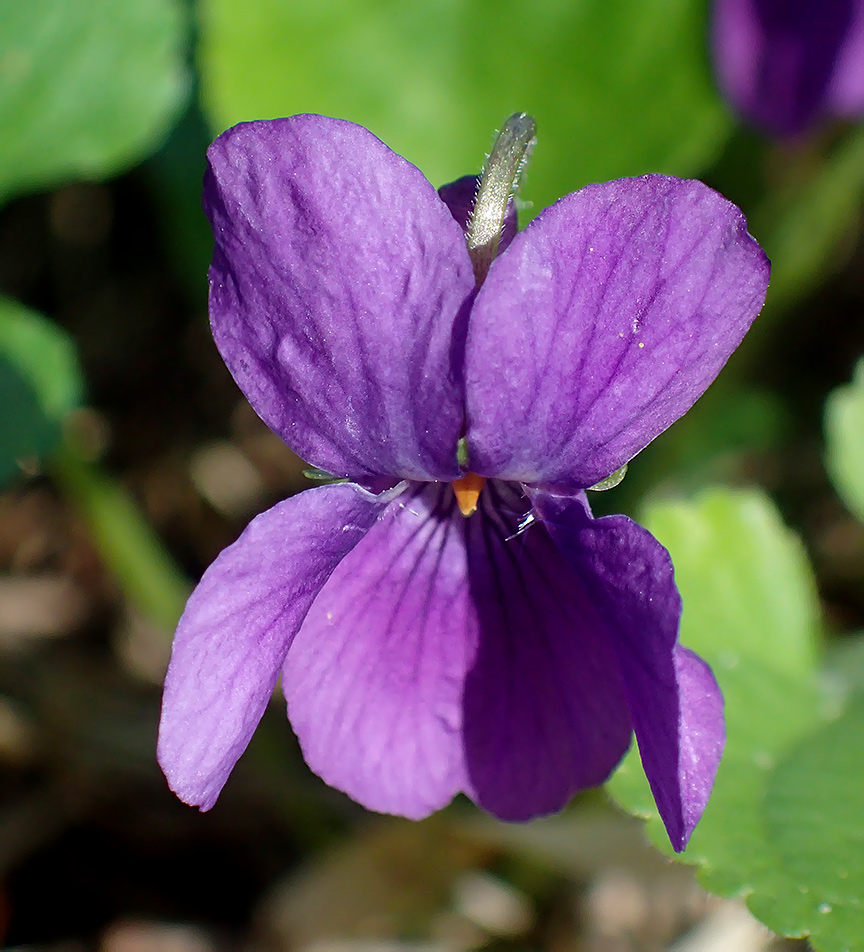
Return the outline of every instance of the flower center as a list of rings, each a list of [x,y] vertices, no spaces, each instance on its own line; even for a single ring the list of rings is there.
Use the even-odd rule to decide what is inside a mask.
[[[470,472],[451,484],[456,498],[457,504],[463,516],[468,517],[476,511],[480,494],[485,483],[486,478]]]

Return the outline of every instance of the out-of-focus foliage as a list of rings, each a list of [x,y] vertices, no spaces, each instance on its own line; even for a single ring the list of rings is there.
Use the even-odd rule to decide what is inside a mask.
[[[771,283],[765,308],[750,334],[749,351],[755,354],[757,341],[771,341],[769,334],[784,311],[795,304],[822,278],[832,274],[844,260],[838,249],[853,236],[864,198],[864,129],[851,132],[824,159],[816,154],[808,160],[789,163],[798,171],[777,187],[772,188],[752,211],[748,221],[750,229],[759,239],[772,261]]]
[[[18,368],[4,356],[0,356],[0,407],[14,408],[14,412],[0,413],[0,487],[12,477],[23,463],[32,457],[40,457],[59,441],[59,433],[54,421],[45,414],[35,390],[21,374]]]
[[[822,845],[810,836],[807,846],[813,868],[791,867],[783,858],[796,836],[793,811],[771,806],[781,783],[777,763],[824,719],[816,680],[818,607],[812,571],[797,538],[785,527],[766,494],[716,489],[704,492],[691,503],[654,501],[646,508],[645,523],[671,551],[684,604],[681,640],[711,662],[726,701],[727,746],[709,806],[682,858],[701,867],[700,879],[709,890],[726,896],[745,895],[751,908],[774,930],[799,935],[812,932],[818,949],[833,952],[850,939],[848,919],[827,917],[820,909],[826,893],[818,888],[823,869],[834,862],[831,839]],[[662,850],[672,854],[634,751],[630,753],[610,784],[612,792],[626,808],[649,818],[650,837]],[[861,805],[857,787],[832,787],[838,818]],[[810,807],[821,810],[815,795]],[[851,877],[855,866],[845,863]]]
[[[830,394],[825,409],[826,447],[826,464],[836,490],[848,508],[864,524],[864,358],[857,364],[853,383],[838,388]]]
[[[756,890],[748,902],[753,912],[776,929],[791,935],[808,935],[813,946],[821,952],[843,952],[860,948],[864,930],[864,772],[861,768],[861,753],[864,748],[864,697],[857,696],[838,719],[813,733],[781,759],[769,778],[763,808],[764,822],[773,855],[774,875],[772,891]]]
[[[391,147],[418,165],[436,186],[478,169],[496,127],[513,111],[527,110],[537,118],[539,142],[523,191],[537,211],[585,183],[653,171],[692,175],[711,162],[727,137],[731,124],[712,87],[704,52],[706,10],[688,0],[659,0],[651,5],[635,0],[538,0],[529,7],[515,0],[503,0],[492,7],[480,0],[455,0],[434,4],[413,4],[395,0],[323,0],[314,4],[287,4],[279,0],[202,0],[200,60],[203,104],[216,133],[241,120],[314,112],[346,118],[367,126]]]
[[[88,521],[101,554],[113,575],[118,579],[131,602],[153,622],[166,632],[172,631],[180,617],[191,587],[166,550],[129,493],[122,486],[76,455],[74,451],[69,451],[56,458],[53,471],[54,476]]]
[[[74,345],[68,334],[46,318],[9,298],[0,297],[0,404],[3,408],[0,425],[0,482],[7,480],[17,471],[17,463],[33,457],[41,457],[55,449],[61,441],[61,424],[64,417],[82,402],[83,382]]]
[[[0,201],[17,192],[50,186],[72,178],[103,178],[148,155],[165,134],[186,99],[190,82],[183,62],[185,41],[181,9],[177,0],[29,0],[25,3],[3,2],[0,53]]]

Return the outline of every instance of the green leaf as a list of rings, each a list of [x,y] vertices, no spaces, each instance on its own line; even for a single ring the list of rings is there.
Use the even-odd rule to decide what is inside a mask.
[[[12,299],[0,296],[0,354],[17,367],[22,375],[36,391],[45,414],[59,422],[71,410],[79,406],[83,397],[83,380],[74,343],[67,333],[47,318]]]
[[[3,44],[0,66],[0,201],[21,190],[47,187],[71,178],[104,178],[150,154],[169,127],[187,96],[189,81],[183,60],[185,53],[185,26],[179,5],[173,0],[29,0],[25,3],[7,2],[2,5]]]
[[[817,593],[811,569],[800,541],[782,522],[769,496],[758,490],[714,489],[703,491],[693,502],[656,501],[646,506],[643,523],[671,552],[684,605],[681,640],[699,653],[716,658],[726,668],[733,669],[745,658],[759,660],[792,676],[810,677],[817,663],[815,636],[819,617]]]
[[[526,6],[516,0],[447,0],[434,4],[412,4],[399,0],[321,0],[313,4],[287,4],[279,0],[203,0],[200,57],[203,105],[216,132],[239,121],[313,111],[362,123],[439,185],[479,169],[497,127],[515,110],[529,111],[538,120],[538,142],[522,194],[535,202],[535,212],[584,183],[651,171],[692,174],[714,159],[727,136],[731,125],[712,87],[705,59],[705,9],[689,0],[662,0],[650,5],[637,0],[536,0],[525,23]]]
[[[750,906],[774,928],[808,934],[811,944],[820,952],[841,952],[864,949],[864,771],[861,767],[861,754],[864,749],[864,696],[858,695],[839,719],[814,733],[783,758],[770,778],[763,808],[768,837],[783,873],[782,885],[798,894],[791,910],[771,896],[767,902],[755,894]]]
[[[751,366],[773,339],[772,331],[783,312],[798,302],[803,294],[827,274],[838,269],[848,256],[841,253],[844,236],[850,252],[854,245],[856,229],[864,196],[864,128],[850,133],[817,168],[807,167],[798,179],[771,193],[763,204],[748,215],[750,231],[761,243],[772,262],[771,281],[765,307],[749,333],[745,350],[747,366]]]
[[[726,701],[727,745],[710,803],[681,860],[701,866],[700,879],[707,888],[724,896],[745,895],[773,929],[781,931],[786,920],[764,911],[771,902],[793,912],[805,897],[785,879],[782,864],[772,842],[762,809],[766,790],[777,760],[820,721],[821,707],[815,676],[817,650],[818,605],[812,572],[798,539],[784,525],[768,497],[763,492],[713,489],[702,493],[692,502],[652,502],[645,513],[645,524],[671,552],[684,605],[680,639],[711,663]],[[669,855],[673,855],[636,755],[633,751],[610,782],[610,790],[626,809],[648,818],[648,832],[654,842]]]
[[[860,359],[857,365],[852,383],[835,389],[829,396],[825,408],[826,451],[826,466],[834,487],[846,506],[864,524],[864,359]]]
[[[0,416],[0,487],[19,471],[19,464],[30,458],[42,456],[60,442],[60,432],[56,422],[46,415],[35,389],[21,374],[19,369],[4,355],[0,354],[0,405],[4,408]]]
[[[20,461],[49,454],[59,446],[61,439],[61,425],[66,414],[81,404],[83,384],[74,344],[66,333],[46,318],[11,299],[0,297],[0,404],[4,409],[0,426],[0,485],[17,471]]]

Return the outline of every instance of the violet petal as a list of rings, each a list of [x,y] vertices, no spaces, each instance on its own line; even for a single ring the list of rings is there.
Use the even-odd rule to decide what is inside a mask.
[[[632,729],[613,654],[593,621],[593,609],[541,526],[518,529],[527,505],[511,488],[488,486],[481,497],[481,509],[468,520],[460,516],[449,486],[428,486],[402,496],[337,569],[312,606],[286,660],[283,679],[289,714],[310,767],[328,782],[372,809],[418,818],[440,808],[462,789],[489,811],[507,819],[523,819],[560,809],[576,791],[604,781],[628,747]]]
[[[708,801],[725,742],[722,696],[708,665],[677,643],[681,606],[669,554],[651,534],[623,515],[592,519],[583,501],[532,491],[535,508],[564,557],[590,587],[593,602],[605,623],[606,632],[617,658],[645,772],[674,849],[683,850]]]
[[[864,0],[854,0],[852,18],[848,27],[842,47],[839,51],[831,83],[827,93],[827,107],[833,114],[850,119],[859,119],[864,117]]]
[[[277,505],[254,519],[234,544],[225,549],[207,571],[189,599],[177,630],[164,689],[158,748],[159,761],[171,787],[182,800],[206,810],[214,804],[228,776],[249,741],[268,703],[286,652],[313,599],[337,564],[364,536],[397,491],[376,498],[353,484],[338,484],[308,490]]]
[[[845,91],[843,79],[835,74],[839,54],[846,41],[856,7],[861,8],[860,0],[823,0],[818,4],[810,0],[714,0],[712,29],[712,49],[719,85],[730,102],[739,113],[755,125],[777,136],[792,136],[803,132],[830,108],[830,87],[835,80],[839,84],[837,92]],[[860,65],[850,62],[846,65],[854,71]],[[864,89],[858,87],[858,97],[864,97]]]
[[[563,559],[543,525],[530,521],[530,504],[511,487],[492,482],[482,491],[483,517],[467,519],[470,558],[469,579],[480,630],[476,659],[466,679],[464,701],[464,738],[469,784],[467,792],[483,808],[505,820],[526,820],[560,810],[576,792],[604,783],[632,742],[632,726],[614,654],[588,590],[591,578],[585,579]]]
[[[355,478],[382,475],[428,479],[457,478],[456,448],[463,422],[461,372],[454,370],[454,324],[474,289],[473,272],[460,228],[422,173],[359,125],[319,116],[303,115],[283,119],[245,123],[226,131],[209,148],[204,200],[216,243],[210,275],[210,312],[214,338],[228,367],[257,412],[303,459],[329,472]]]
[[[703,394],[743,337],[763,304],[769,273],[768,259],[746,231],[745,218],[735,206],[701,183],[656,174],[587,187],[560,200],[517,235],[508,251],[495,261],[472,309],[466,347],[466,381],[468,466],[482,475],[573,489],[588,488],[619,468],[680,416]]]
[[[475,634],[466,577],[466,561],[453,494],[448,486],[416,486],[397,500],[353,552],[343,560],[313,604],[285,661],[282,684],[290,719],[311,770],[370,809],[419,819],[444,806],[463,786],[464,767],[460,741],[462,684],[473,653]]]

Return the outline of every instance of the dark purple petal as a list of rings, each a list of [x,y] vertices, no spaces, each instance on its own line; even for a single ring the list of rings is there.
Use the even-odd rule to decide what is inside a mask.
[[[864,0],[856,0],[851,21],[847,30],[843,46],[840,50],[831,83],[827,95],[827,106],[833,114],[850,119],[859,119],[864,116]]]
[[[464,734],[470,796],[486,810],[505,820],[526,820],[561,809],[576,792],[605,782],[630,745],[633,730],[615,658],[586,581],[563,559],[542,524],[528,521],[528,503],[507,486],[488,484],[481,497],[484,517],[467,519],[472,600],[477,608],[480,637],[476,659],[465,683]]]
[[[511,488],[488,486],[481,497],[481,510],[468,520],[459,515],[450,487],[430,486],[402,496],[341,564],[314,603],[288,655],[282,679],[290,717],[310,767],[327,781],[372,809],[419,818],[444,805],[461,789],[492,813],[508,819],[525,819],[561,808],[576,791],[604,781],[630,744],[631,726],[613,655],[577,578],[561,560],[541,526],[519,527],[527,505]]]
[[[462,232],[424,175],[365,129],[340,120],[308,115],[242,124],[226,132],[210,147],[204,199],[216,242],[210,277],[210,312],[214,338],[230,370],[257,412],[300,456],[327,471],[356,478],[379,475],[438,479],[457,477],[456,447],[463,425],[461,369],[454,367],[454,324],[475,284]]]
[[[829,93],[840,54],[856,13],[862,6],[860,0],[730,0],[715,0],[712,30],[712,47],[719,85],[735,109],[753,124],[775,135],[790,136],[803,132],[831,107]],[[858,87],[858,102],[864,101],[864,89]],[[861,65],[849,62],[848,67],[854,70]]]
[[[452,215],[462,228],[465,235],[467,233],[479,184],[479,176],[469,175],[441,187],[438,191],[440,197],[450,209]],[[498,248],[498,254],[502,253],[512,241],[518,231],[518,221],[515,203],[511,200],[508,206],[501,232]]]
[[[468,466],[482,475],[576,489],[589,487],[619,468],[687,410],[712,381],[741,340],[763,304],[770,267],[763,252],[747,232],[744,217],[736,207],[699,182],[651,175],[587,187],[566,197],[541,214],[494,263],[471,311],[466,350],[466,381]]]
[[[616,654],[645,772],[674,849],[682,850],[706,806],[725,743],[722,696],[709,667],[693,653],[677,644],[681,605],[668,552],[648,532],[623,515],[592,520],[584,502],[534,491],[532,497],[536,510],[565,559],[582,578],[603,621],[608,638]]]
[[[204,575],[189,600],[177,630],[164,690],[158,749],[159,762],[173,791],[186,802],[208,810],[215,802],[231,770],[248,743],[266,707],[288,648],[312,601],[340,560],[359,542],[391,500],[393,493],[378,498],[351,484],[337,484],[309,490],[279,504],[254,519],[235,543],[224,550]]]

